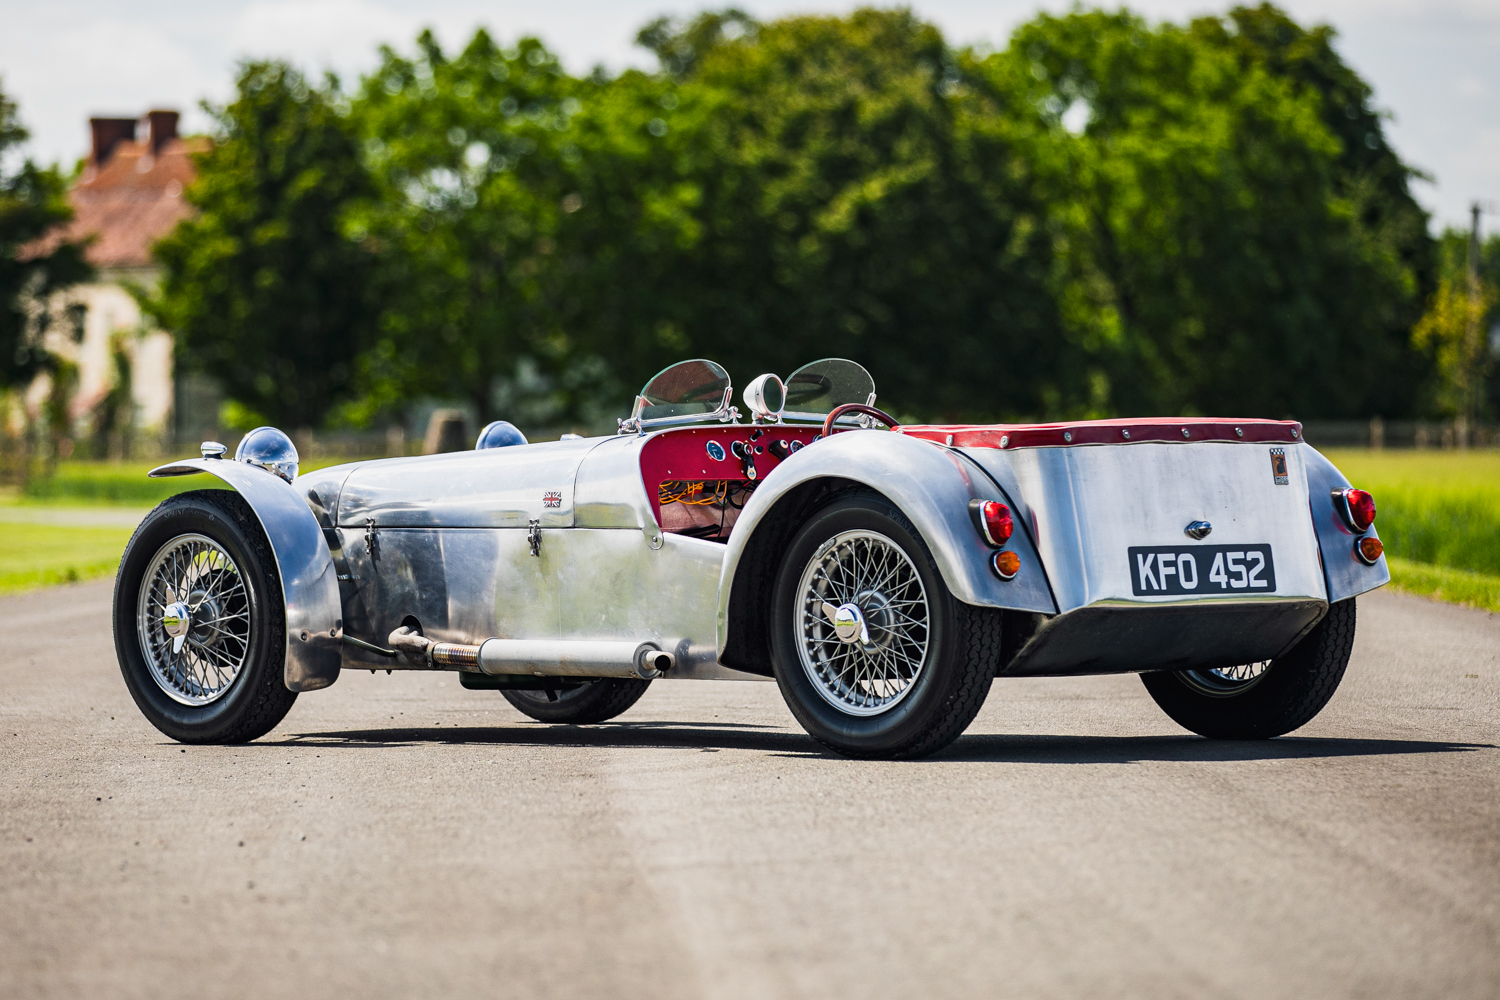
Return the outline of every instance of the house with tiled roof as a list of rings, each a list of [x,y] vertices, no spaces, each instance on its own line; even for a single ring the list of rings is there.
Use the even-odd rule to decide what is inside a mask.
[[[177,111],[154,110],[139,118],[90,118],[91,148],[88,162],[68,195],[75,218],[53,238],[88,239],[87,257],[97,270],[95,281],[67,289],[53,305],[53,312],[69,321],[53,325],[47,346],[78,365],[78,387],[69,411],[76,421],[85,422],[120,377],[113,351],[122,350],[129,359],[133,425],[138,437],[159,439],[168,433],[173,406],[172,338],[144,317],[129,287],[152,288],[161,275],[150,248],[193,211],[182,195],[195,173],[193,154],[207,149],[208,139],[179,137]],[[45,385],[33,391],[45,395]]]

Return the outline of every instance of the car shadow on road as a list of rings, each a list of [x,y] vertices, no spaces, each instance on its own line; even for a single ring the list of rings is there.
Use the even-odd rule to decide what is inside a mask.
[[[1234,762],[1469,752],[1500,748],[1493,745],[1435,740],[1409,740],[1287,736],[1268,740],[1213,740],[1191,735],[1125,736],[1056,735],[1002,735],[976,734],[963,737],[934,759],[952,761],[1075,764],[1158,762]]]
[[[289,747],[381,747],[433,745],[541,746],[613,748],[631,747],[711,751],[734,749],[793,754],[798,756],[817,755],[823,749],[805,734],[769,727],[736,723],[680,723],[651,721],[608,723],[584,726],[521,723],[491,727],[423,727],[401,726],[391,728],[293,734],[282,740],[261,740],[251,745]]]
[[[1364,739],[1292,736],[1260,741],[1220,741],[1188,735],[1123,736],[974,734],[965,736],[927,761],[1053,764],[1125,764],[1143,762],[1225,762],[1453,753],[1500,749],[1496,745],[1433,740]],[[679,749],[709,752],[728,749],[757,751],[778,756],[840,758],[801,732],[737,723],[679,723],[651,721],[609,723],[589,726],[516,724],[491,727],[397,727],[294,734],[280,740],[261,740],[251,746],[282,747],[408,747],[424,745],[461,745]]]

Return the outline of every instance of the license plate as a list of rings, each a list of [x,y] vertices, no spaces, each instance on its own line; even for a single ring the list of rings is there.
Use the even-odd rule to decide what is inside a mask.
[[[1267,544],[1241,544],[1237,545],[1150,546],[1128,548],[1133,591],[1136,596],[1167,595],[1266,594],[1275,592],[1276,586],[1271,547]]]

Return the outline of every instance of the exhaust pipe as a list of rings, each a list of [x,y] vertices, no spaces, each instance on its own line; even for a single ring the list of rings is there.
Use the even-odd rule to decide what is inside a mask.
[[[390,634],[389,644],[410,661],[424,666],[499,675],[602,677],[653,679],[670,671],[675,665],[675,656],[655,643],[599,640],[525,640],[490,638],[478,645],[434,642],[403,627]]]

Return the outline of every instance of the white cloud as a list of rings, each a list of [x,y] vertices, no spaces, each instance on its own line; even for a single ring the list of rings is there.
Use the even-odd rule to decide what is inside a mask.
[[[87,116],[102,111],[135,114],[157,105],[186,111],[185,127],[202,129],[207,123],[195,107],[202,97],[221,101],[230,94],[236,58],[279,55],[312,72],[333,67],[350,82],[375,65],[380,42],[410,53],[417,30],[430,25],[449,52],[462,47],[481,23],[502,43],[525,33],[540,36],[575,73],[601,62],[613,69],[654,64],[650,55],[632,44],[638,27],[661,13],[684,15],[721,4],[698,0],[419,0],[132,0],[127,17],[119,0],[0,0],[0,74],[34,134],[30,152],[42,159],[73,159],[87,150]],[[1500,161],[1490,140],[1500,122],[1500,12],[1496,0],[1283,0],[1288,13],[1303,23],[1329,22],[1340,32],[1339,51],[1375,87],[1375,104],[1394,113],[1389,135],[1404,158],[1434,174],[1438,182],[1417,192],[1443,222],[1462,223],[1470,198],[1500,198]],[[1003,45],[1013,28],[1044,9],[1064,14],[1074,0],[915,0],[917,14],[939,25],[952,43]],[[1134,0],[1129,5],[1157,21],[1225,11],[1230,0]],[[844,12],[857,5],[855,0],[743,0],[738,5],[765,19],[796,11]],[[1117,0],[1085,0],[1113,10]]]
[[[198,99],[213,92],[217,67],[205,66],[163,26],[106,17],[78,20],[49,17],[47,10],[32,10],[10,20],[23,26],[19,33],[6,32],[0,47],[5,89],[19,101],[22,118],[33,134],[32,153],[41,159],[70,161],[88,150],[88,116],[104,114],[135,116],[153,107],[177,108],[185,112],[185,127],[203,128],[207,118],[195,108]]]
[[[262,0],[246,6],[234,16],[229,34],[230,49],[236,57],[274,57],[288,60],[309,70],[333,67],[346,75],[371,68],[376,59],[376,50],[381,43],[408,45],[419,29],[420,17],[361,0]]]
[[[1482,97],[1486,94],[1488,89],[1484,80],[1473,74],[1464,74],[1455,81],[1454,89],[1459,96],[1467,98],[1477,98]]]

